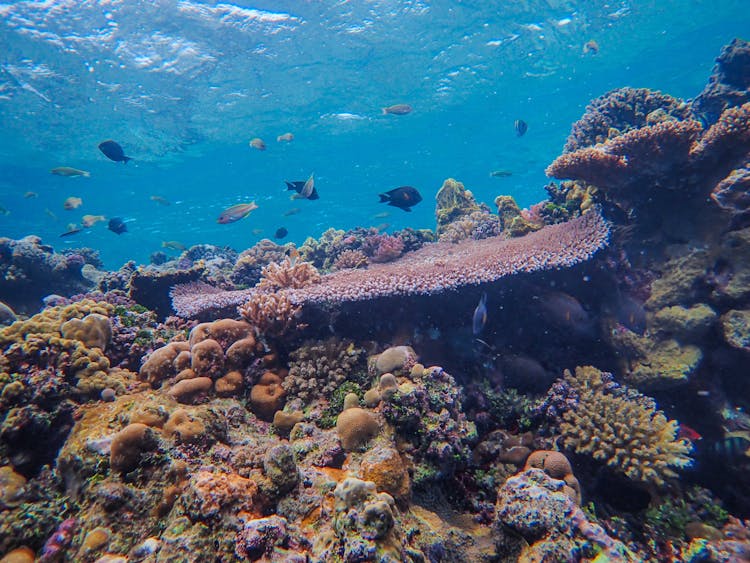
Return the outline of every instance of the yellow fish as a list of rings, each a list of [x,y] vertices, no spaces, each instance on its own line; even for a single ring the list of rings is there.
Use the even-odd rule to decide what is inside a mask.
[[[64,209],[69,210],[74,210],[82,205],[82,199],[80,198],[71,196],[66,199],[63,204]]]
[[[60,176],[69,177],[76,177],[80,176],[85,177],[90,177],[90,172],[70,167],[63,166],[61,167],[57,167],[50,170],[51,174]]]
[[[182,251],[186,250],[186,248],[183,244],[178,241],[163,241],[160,246],[163,248],[175,250]]]
[[[251,139],[249,142],[249,146],[256,149],[260,151],[264,151],[266,150],[266,146],[265,142],[261,139],[256,137],[256,138]]]
[[[98,222],[104,221],[106,220],[105,216],[101,215],[84,215],[81,222],[82,226],[86,228],[90,227],[94,225]]]
[[[242,204],[237,204],[226,209],[222,212],[217,220],[218,224],[226,224],[235,222],[242,219],[248,215],[254,210],[258,208],[254,200],[253,202]]]

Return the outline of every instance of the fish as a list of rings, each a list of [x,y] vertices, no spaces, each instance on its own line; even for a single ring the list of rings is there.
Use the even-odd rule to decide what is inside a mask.
[[[90,172],[70,167],[64,166],[60,166],[62,167],[57,167],[50,170],[50,174],[66,177],[90,177]]]
[[[82,200],[81,198],[70,196],[63,202],[63,206],[65,210],[74,210],[82,205]]]
[[[708,450],[710,455],[720,458],[729,459],[734,459],[745,456],[750,458],[750,438],[745,431],[727,434],[723,439],[713,443]]]
[[[256,149],[260,151],[264,151],[266,150],[266,146],[265,142],[261,139],[256,137],[256,138],[251,139],[249,142],[249,146]]]
[[[294,135],[290,132],[288,132],[281,135],[277,136],[277,142],[290,142],[294,139]]]
[[[0,206],[0,215],[6,215],[6,216],[10,214],[10,211],[2,206]]]
[[[127,232],[127,226],[125,222],[121,218],[115,217],[110,220],[108,225],[108,229],[117,234],[121,234]]]
[[[391,227],[391,223],[382,223],[375,226],[376,227],[373,228],[379,232],[387,231],[386,230]]]
[[[404,115],[408,114],[412,111],[412,107],[407,104],[397,104],[382,108],[381,107],[382,115]]]
[[[161,246],[163,248],[174,250],[183,251],[187,249],[183,244],[178,241],[162,241]]]
[[[297,214],[301,212],[300,208],[295,207],[288,210],[283,213],[283,216],[287,217],[290,216]]]
[[[386,211],[387,212],[381,212],[376,214],[372,216],[375,219],[382,219],[386,218],[390,216],[390,213]]]
[[[484,291],[474,311],[472,323],[473,333],[476,337],[482,332],[487,320],[487,308],[486,310],[487,295]]]
[[[234,205],[224,210],[217,219],[217,223],[222,224],[229,224],[240,220],[249,215],[254,210],[258,208],[258,207],[254,200],[253,202]]]
[[[157,195],[150,195],[150,200],[158,203],[162,205],[169,206],[170,202],[165,198],[161,196]]]
[[[527,123],[521,119],[516,119],[514,123],[514,127],[517,135],[519,137],[523,136],[527,131],[528,127]]]
[[[47,216],[54,220],[58,220],[57,216],[50,210],[47,208],[46,207],[44,211]]]
[[[123,162],[124,164],[133,159],[125,155],[121,146],[116,142],[112,140],[107,140],[102,142],[98,146],[99,150],[109,159],[116,162]]]
[[[421,195],[414,187],[408,186],[402,186],[379,195],[380,199],[380,203],[386,202],[390,205],[402,209],[407,212],[411,212],[411,207],[422,201]]]
[[[263,229],[257,228],[251,230],[251,233],[256,236],[259,236],[264,233]]]
[[[294,190],[298,193],[293,195],[291,199],[302,199],[315,200],[319,199],[319,195],[314,185],[314,180],[312,180],[312,189],[310,193],[307,197],[303,196],[302,193],[306,185],[307,181],[293,181],[295,182],[284,181],[287,186],[287,190]],[[312,174],[309,180],[312,179]]]
[[[302,189],[298,194],[307,200],[310,196],[315,188],[314,176],[313,172],[305,182]]]
[[[692,442],[698,441],[702,439],[702,435],[690,426],[680,423],[677,438],[683,438],[688,440]]]
[[[105,216],[101,215],[83,215],[81,223],[83,227],[88,228],[94,225],[98,222],[104,221],[106,220]]]
[[[512,176],[512,172],[507,170],[494,170],[489,173],[489,176],[499,178]]]
[[[538,302],[543,319],[563,331],[579,337],[594,337],[596,327],[594,320],[579,301],[571,295],[560,291],[550,291],[540,296]]]
[[[38,195],[36,192],[30,191],[26,191],[23,196],[25,199],[29,199],[38,197]]]
[[[591,39],[584,44],[582,51],[584,55],[591,53],[592,54],[598,54],[599,50],[599,44],[595,40]]]
[[[288,235],[288,231],[285,227],[280,227],[275,231],[274,238],[278,239],[282,239],[286,237]]]
[[[68,224],[65,232],[59,235],[60,237],[64,237],[73,235],[82,231],[82,227],[77,225],[73,223],[69,224]]]

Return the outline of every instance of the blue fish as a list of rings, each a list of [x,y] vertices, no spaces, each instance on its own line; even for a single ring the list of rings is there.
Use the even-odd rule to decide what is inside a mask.
[[[475,336],[481,333],[486,323],[487,319],[487,310],[486,308],[487,296],[486,292],[484,292],[474,312],[473,317],[473,333]]]

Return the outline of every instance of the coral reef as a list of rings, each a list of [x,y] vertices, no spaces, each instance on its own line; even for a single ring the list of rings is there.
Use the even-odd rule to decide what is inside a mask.
[[[676,469],[687,467],[692,462],[688,456],[692,446],[685,440],[677,438],[678,424],[657,410],[653,400],[633,390],[615,383],[611,375],[590,366],[576,368],[575,375],[567,370],[562,382],[564,389],[553,387],[547,401],[556,407],[556,415],[559,419],[559,429],[566,447],[573,449],[577,453],[587,454],[634,481],[661,488],[671,479],[677,477]]]
[[[716,62],[708,83],[700,95],[693,100],[691,105],[694,112],[699,115],[709,124],[715,123],[724,110],[730,107],[742,105],[750,100],[750,55],[750,42],[737,38],[723,48]]]
[[[85,291],[94,285],[82,275],[82,267],[87,264],[95,266],[100,265],[98,257],[86,249],[64,253],[55,253],[51,246],[45,245],[39,237],[31,235],[18,240],[0,238],[0,299],[17,312],[33,313],[39,310],[43,297],[50,294],[56,294],[67,296]]]

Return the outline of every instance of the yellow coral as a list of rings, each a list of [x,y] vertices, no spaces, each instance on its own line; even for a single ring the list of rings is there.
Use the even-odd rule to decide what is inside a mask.
[[[667,479],[677,477],[674,469],[690,465],[690,445],[686,440],[676,439],[679,427],[676,421],[667,419],[664,413],[656,409],[653,400],[625,387],[620,387],[605,379],[600,371],[593,367],[577,367],[575,375],[566,370],[565,382],[578,393],[578,408],[564,412],[560,429],[566,446],[604,462],[629,478],[650,485],[663,486]]]

